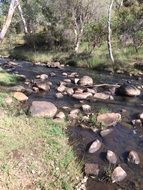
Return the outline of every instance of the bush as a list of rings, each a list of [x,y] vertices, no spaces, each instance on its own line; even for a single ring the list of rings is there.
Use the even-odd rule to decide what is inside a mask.
[[[51,50],[56,49],[65,50],[70,49],[70,44],[72,43],[69,43],[68,39],[66,39],[61,31],[51,31],[53,32],[48,31],[46,32],[36,33],[30,34],[25,36],[25,41],[26,45],[35,49],[39,49],[43,48],[41,49]]]

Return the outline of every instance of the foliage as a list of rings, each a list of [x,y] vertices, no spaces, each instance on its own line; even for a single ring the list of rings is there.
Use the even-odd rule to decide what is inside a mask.
[[[134,1],[134,3],[129,6],[120,8],[116,13],[113,24],[114,32],[116,32],[116,36],[121,36],[122,34],[125,38],[126,35],[128,39],[128,42],[130,38],[130,43],[134,44],[136,50],[142,46],[143,42],[143,25],[142,21],[143,15],[143,4],[138,3],[138,1]],[[125,41],[124,42],[125,44]]]

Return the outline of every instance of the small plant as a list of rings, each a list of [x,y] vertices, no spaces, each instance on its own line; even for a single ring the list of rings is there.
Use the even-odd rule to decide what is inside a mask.
[[[99,109],[99,114],[109,113],[111,111],[106,107],[101,107],[100,111]]]

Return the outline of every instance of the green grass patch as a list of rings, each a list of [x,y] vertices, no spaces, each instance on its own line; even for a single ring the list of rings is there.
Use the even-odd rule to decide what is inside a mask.
[[[22,80],[22,78],[20,76],[13,74],[8,73],[4,71],[4,70],[0,68],[0,84],[6,86],[16,85],[16,84]]]
[[[5,107],[6,103],[5,100],[7,96],[8,98],[8,93],[0,92],[0,107]]]
[[[77,182],[76,177],[81,177],[81,173],[80,164],[76,163],[76,158],[72,149],[68,144],[68,138],[66,135],[64,127],[65,124],[58,124],[49,119],[31,118],[24,116],[20,116],[18,117],[6,117],[0,120],[0,158],[1,178],[1,182],[0,186],[4,190],[8,188],[12,190],[20,188],[25,189],[28,187],[33,190],[40,188],[46,190],[51,190],[55,189],[64,190],[72,190]]]
[[[27,47],[18,47],[20,48],[16,48],[12,50],[10,56],[17,59],[21,59],[34,62],[48,62],[57,61],[61,61],[65,60],[68,55],[68,53],[66,52],[50,51],[42,49],[44,50],[34,50],[30,49]]]

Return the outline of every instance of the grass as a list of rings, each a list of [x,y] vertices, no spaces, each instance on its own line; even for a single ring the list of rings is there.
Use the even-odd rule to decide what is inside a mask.
[[[0,92],[0,107],[5,107],[6,105],[5,99],[9,96],[8,93],[4,92]]]
[[[23,79],[19,76],[14,74],[11,74],[7,72],[0,68],[0,85],[6,86],[15,85],[20,81]]]
[[[26,47],[22,48],[17,48],[12,50],[10,56],[17,59],[21,59],[34,62],[49,62],[63,60],[68,56],[68,53],[66,52],[61,52],[42,50],[37,50],[35,51],[28,48],[24,48]]]
[[[81,176],[80,167],[76,162],[75,157],[71,147],[68,144],[68,139],[64,131],[63,124],[62,125],[54,123],[52,120],[47,119],[33,118],[29,118],[25,116],[21,116],[19,117],[5,117],[4,119],[0,119],[0,150],[1,148],[0,157],[1,181],[0,188],[4,190],[9,189],[13,190],[16,189],[29,189],[35,190],[36,188],[40,188],[46,190],[51,190],[55,189],[60,190],[72,190],[77,182],[76,176]]]

